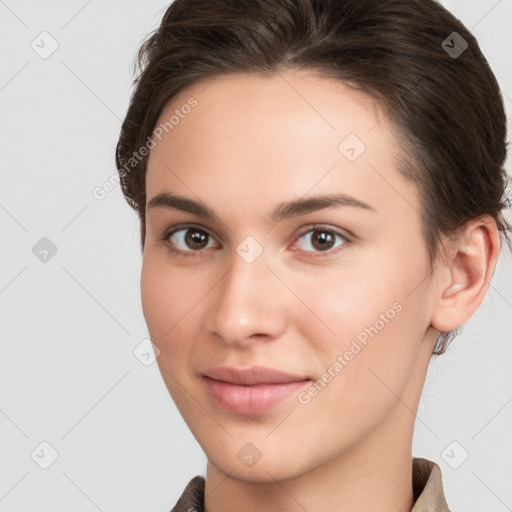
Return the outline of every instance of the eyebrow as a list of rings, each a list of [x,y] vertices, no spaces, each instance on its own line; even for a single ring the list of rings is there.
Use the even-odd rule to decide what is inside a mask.
[[[294,200],[284,203],[277,207],[268,214],[268,220],[272,223],[277,223],[285,219],[295,217],[328,208],[337,207],[354,207],[370,211],[376,212],[375,208],[349,195],[340,193],[341,194],[319,195]],[[214,211],[204,203],[183,196],[168,192],[164,192],[156,195],[147,203],[147,210],[159,208],[184,211],[206,219],[213,219],[217,216]]]

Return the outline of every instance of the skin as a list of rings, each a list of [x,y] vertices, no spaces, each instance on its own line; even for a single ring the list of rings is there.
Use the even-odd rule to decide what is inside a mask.
[[[170,208],[148,208],[141,280],[143,310],[152,341],[161,350],[157,362],[173,401],[207,456],[205,505],[207,512],[254,511],[410,511],[414,503],[412,488],[412,436],[417,409],[430,358],[439,331],[457,328],[470,318],[483,301],[501,245],[495,223],[489,216],[473,220],[459,240],[445,242],[446,255],[431,269],[422,235],[418,189],[398,174],[396,157],[403,151],[392,126],[377,103],[341,83],[306,70],[282,70],[268,78],[252,74],[230,74],[183,88],[163,109],[159,122],[164,122],[192,96],[199,102],[150,152],[146,181],[148,202],[160,192],[171,192],[204,202],[216,212],[213,220]],[[248,367],[258,364],[318,380],[365,328],[371,326],[397,302],[402,308],[306,405],[293,395],[260,416],[242,416],[217,407],[205,389],[200,373],[217,365]],[[328,208],[273,223],[265,217],[275,207],[297,198],[342,192],[370,205],[375,211],[346,206]],[[204,248],[186,244],[183,230],[166,241],[161,240],[170,227],[191,222],[208,233]],[[354,236],[345,240],[337,236],[323,250],[312,242],[316,223]],[[355,161],[349,161],[337,147],[352,132],[367,146]],[[247,263],[235,250],[250,235],[264,251],[253,263]],[[262,454],[258,462],[249,468],[236,455],[249,441]],[[172,247],[200,255],[188,258],[170,251]]]

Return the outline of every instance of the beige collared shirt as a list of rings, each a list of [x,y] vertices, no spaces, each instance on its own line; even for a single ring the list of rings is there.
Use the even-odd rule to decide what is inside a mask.
[[[415,503],[410,512],[450,512],[445,498],[440,467],[434,462],[424,458],[413,457],[413,488]],[[190,480],[176,504],[170,512],[204,512],[204,504],[205,478],[201,476],[196,476]]]

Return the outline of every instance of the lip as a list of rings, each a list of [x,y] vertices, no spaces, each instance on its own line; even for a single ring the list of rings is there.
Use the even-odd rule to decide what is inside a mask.
[[[260,414],[270,409],[287,398],[292,394],[297,392],[311,380],[307,377],[287,373],[269,368],[259,367],[244,368],[224,367],[216,367],[203,372],[203,381],[207,390],[217,406],[234,413],[248,415]]]
[[[247,368],[240,368],[223,366],[207,369],[203,374],[208,377],[220,381],[241,385],[274,384],[278,384],[302,381],[310,379],[307,377],[292,374],[278,370],[259,366],[255,366]]]

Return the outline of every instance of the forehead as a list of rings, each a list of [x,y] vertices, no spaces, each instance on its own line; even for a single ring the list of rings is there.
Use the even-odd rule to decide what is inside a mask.
[[[403,153],[394,135],[394,129],[381,106],[373,99],[339,81],[305,70],[284,70],[269,76],[250,74],[230,74],[192,84],[181,91],[162,110],[157,126],[168,126],[150,153],[146,183],[149,198],[163,188],[209,196],[212,186],[225,187],[242,201],[257,202],[256,197],[270,197],[277,202],[285,192],[288,197],[300,197],[314,188],[315,193],[328,192],[334,189],[354,195],[363,195],[367,201],[377,204],[383,200],[383,192],[396,194],[388,185],[401,179],[397,171],[397,157]],[[242,194],[248,190],[252,192],[252,200]],[[383,188],[383,180],[389,184]]]
[[[285,69],[266,76],[254,73],[232,73],[222,75],[191,84],[177,93],[162,110],[157,125],[164,125],[175,114],[181,114],[179,120],[174,116],[175,120],[182,124],[189,124],[194,121],[183,123],[185,116],[196,120],[200,115],[204,128],[208,126],[225,130],[238,123],[237,128],[243,127],[243,131],[237,134],[242,137],[250,133],[255,124],[261,138],[267,133],[273,138],[273,128],[282,123],[286,123],[290,129],[293,123],[296,128],[295,132],[302,128],[304,135],[324,130],[326,136],[338,134],[357,132],[361,138],[368,138],[366,133],[371,131],[384,119],[381,128],[374,133],[391,132],[393,128],[384,118],[385,114],[383,107],[373,98],[350,87],[342,81],[326,77],[313,70],[297,70]],[[187,104],[193,97],[197,104],[190,113]],[[171,131],[179,132],[176,124]],[[184,115],[180,111],[187,110]]]

